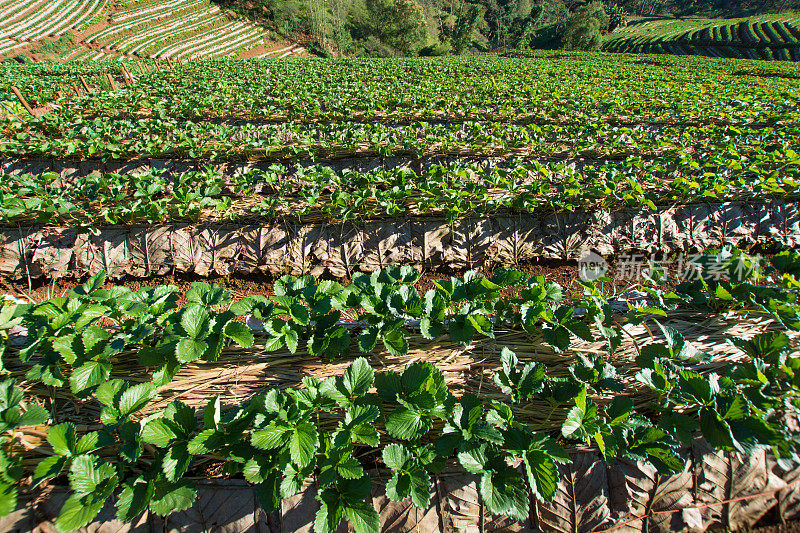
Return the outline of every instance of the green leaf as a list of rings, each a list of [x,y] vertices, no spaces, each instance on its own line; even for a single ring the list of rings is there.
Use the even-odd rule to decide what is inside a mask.
[[[727,422],[720,417],[712,408],[706,407],[700,410],[700,428],[703,436],[713,448],[728,450],[733,450],[736,444],[731,433],[731,429]]]
[[[79,494],[88,494],[94,492],[103,481],[114,475],[114,467],[109,463],[103,463],[98,466],[96,457],[89,455],[76,456],[72,463],[70,469],[69,477],[72,490]]]
[[[384,447],[382,454],[383,461],[393,472],[404,471],[407,463],[413,458],[412,454],[401,444],[393,443]]]
[[[396,401],[399,393],[401,392],[401,385],[400,376],[395,372],[388,371],[377,374],[375,378],[375,384],[378,395],[383,401],[388,403]]]
[[[342,382],[347,392],[350,397],[357,397],[365,395],[374,382],[374,371],[365,358],[361,357],[354,361],[345,371],[342,377]]]
[[[143,441],[161,448],[169,446],[172,441],[177,438],[177,435],[168,422],[160,417],[147,422],[147,424],[142,428],[141,435],[142,442]]]
[[[554,328],[550,328],[546,327],[542,329],[542,333],[544,340],[555,348],[557,352],[564,352],[570,347],[570,334],[566,327],[560,325]]]
[[[223,331],[226,336],[234,340],[238,344],[243,347],[251,347],[254,341],[254,337],[252,332],[246,324],[236,321],[230,321],[225,326]]]
[[[411,482],[410,486],[411,490],[411,498],[413,503],[420,509],[424,511],[429,507],[432,494],[432,483],[429,474],[423,469],[418,467],[411,471]]]
[[[296,352],[298,346],[299,340],[299,336],[297,331],[293,329],[286,329],[284,332],[284,340],[289,351],[293,354]]]
[[[100,448],[113,445],[114,441],[113,437],[105,431],[95,431],[83,435],[77,442],[74,453],[77,455],[89,453]]]
[[[530,488],[535,497],[541,501],[551,501],[556,492],[558,484],[558,471],[557,466],[551,457],[546,451],[538,449],[533,449],[526,452],[524,456],[524,460]]]
[[[277,472],[271,472],[263,482],[256,484],[255,490],[260,506],[265,512],[269,513],[275,510],[281,504],[280,485],[280,474]]]
[[[353,502],[343,507],[343,513],[345,518],[349,520],[352,524],[356,533],[378,533],[380,529],[380,520],[379,515],[371,503],[363,502]]]
[[[221,419],[221,401],[218,394],[212,401],[207,404],[204,413],[204,424],[207,429],[218,429]]]
[[[70,386],[73,393],[79,394],[92,387],[100,385],[109,378],[112,366],[111,363],[103,361],[89,361],[76,368],[74,368],[70,377]]]
[[[346,479],[357,479],[363,476],[363,467],[357,459],[351,455],[339,463],[336,467],[336,472],[342,477]]]
[[[581,404],[586,402],[585,395],[586,389],[576,399],[576,406],[569,411],[561,429],[563,436],[586,441],[598,432],[599,428],[599,420],[597,414],[597,405],[590,401],[585,407]],[[579,402],[579,398],[583,398],[583,402]]]
[[[66,464],[67,458],[62,456],[54,455],[44,459],[38,463],[34,471],[34,479],[37,484],[44,480],[52,478],[60,474]]]
[[[486,455],[486,444],[465,443],[458,452],[458,459],[462,466],[470,473],[485,473],[488,461]]]
[[[168,448],[162,460],[162,470],[167,480],[172,482],[176,481],[183,476],[188,469],[192,460],[192,456],[188,453],[186,443],[177,443]]]
[[[374,327],[370,327],[363,330],[359,335],[357,339],[359,350],[363,353],[369,353],[374,349],[377,342],[378,333],[378,329]]]
[[[332,490],[325,490],[317,498],[322,502],[316,515],[314,525],[314,533],[332,533],[335,531],[342,520],[343,516],[342,508],[339,502],[339,494]]]
[[[31,426],[44,424],[49,419],[50,415],[48,411],[42,406],[35,404],[28,404],[27,409],[21,416],[17,423],[18,427],[27,426]]]
[[[171,421],[174,425],[173,430],[182,438],[187,438],[189,435],[197,426],[194,409],[177,400],[170,403],[164,410],[164,419]]]
[[[386,485],[386,496],[392,501],[401,501],[408,497],[411,491],[411,479],[408,473],[402,472],[397,472],[389,479]]]
[[[276,467],[275,462],[272,457],[266,454],[259,454],[247,460],[243,469],[243,474],[246,480],[255,484],[263,482]]]
[[[7,516],[15,510],[17,506],[17,489],[15,484],[11,484],[0,481],[0,518]]]
[[[154,492],[154,484],[137,480],[131,483],[125,483],[121,492],[117,500],[117,518],[122,521],[128,523],[132,522],[146,510]]]
[[[482,476],[480,484],[480,493],[488,510],[494,514],[505,515],[518,520],[527,520],[529,513],[529,505],[527,489],[520,475],[515,470],[508,468],[499,474],[486,473]]]
[[[209,347],[208,343],[204,341],[184,338],[179,341],[176,346],[175,355],[179,362],[187,363],[192,362],[202,357]]]
[[[155,386],[160,387],[164,386],[169,383],[173,379],[180,369],[180,364],[176,361],[168,361],[163,366],[153,373],[153,378],[152,382]]]
[[[398,408],[387,417],[385,426],[388,433],[393,437],[399,439],[412,441],[420,438],[432,428],[432,423],[430,419],[427,415],[404,408]]]
[[[76,448],[76,432],[74,424],[70,422],[66,422],[54,426],[50,428],[47,434],[47,440],[53,447],[55,453],[62,456],[72,456]]]
[[[197,496],[196,491],[189,482],[172,483],[162,481],[157,484],[152,498],[149,504],[150,509],[155,513],[159,515],[164,516],[187,509],[192,505]]]
[[[303,467],[309,464],[314,456],[319,442],[319,438],[315,426],[307,422],[301,422],[293,429],[289,444],[290,454],[293,462],[299,466]]]
[[[67,532],[79,529],[90,523],[98,514],[104,505],[108,495],[102,495],[90,494],[83,497],[73,495],[66,500],[55,523],[56,528],[60,531]]]
[[[219,448],[224,445],[224,435],[220,432],[214,429],[210,429],[201,432],[189,441],[188,450],[191,455],[198,455],[211,452]]]
[[[201,340],[208,335],[210,327],[210,317],[208,311],[199,305],[187,305],[181,313],[180,324],[190,339]]]
[[[143,408],[156,394],[156,388],[154,384],[150,383],[142,383],[133,386],[123,392],[120,398],[119,407],[120,416],[125,417]]]
[[[403,334],[402,330],[393,330],[383,335],[383,342],[390,354],[396,357],[401,357],[407,355],[408,351],[408,343]]]
[[[260,430],[254,432],[251,436],[251,442],[254,447],[267,450],[277,448],[284,444],[284,434],[291,429],[283,425],[273,423]]]

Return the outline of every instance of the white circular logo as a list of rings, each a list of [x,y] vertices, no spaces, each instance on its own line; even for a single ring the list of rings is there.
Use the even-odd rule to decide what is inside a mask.
[[[586,250],[581,255],[578,262],[578,274],[581,280],[586,281],[594,281],[608,274],[610,270],[609,265],[603,257],[596,253],[590,250]]]

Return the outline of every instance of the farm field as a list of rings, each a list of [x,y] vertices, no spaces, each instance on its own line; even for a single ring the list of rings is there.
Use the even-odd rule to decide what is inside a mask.
[[[529,60],[484,56],[378,60],[332,59],[148,61],[130,83],[119,61],[4,66],[4,84],[16,86],[38,109],[0,118],[0,287],[9,295],[0,308],[0,530],[27,530],[42,522],[64,532],[94,527],[188,529],[221,523],[236,531],[338,531],[344,521],[354,531],[638,531],[735,529],[800,518],[797,412],[800,407],[800,207],[800,67],[791,63],[658,55],[547,53]],[[94,90],[68,90],[81,75]]]
[[[130,1],[88,0],[0,0],[0,59],[26,53],[35,54],[47,49],[47,45],[62,36],[69,36],[72,40],[48,53],[66,60],[180,59],[235,57],[275,57],[302,56],[306,53],[301,46],[274,41],[263,28],[207,0],[144,0]]]
[[[735,19],[724,19],[645,17],[634,19],[625,28],[620,28],[604,38],[603,51],[634,53],[663,53],[679,55],[701,55],[711,57],[742,58],[762,60],[800,61],[800,16],[790,13]]]

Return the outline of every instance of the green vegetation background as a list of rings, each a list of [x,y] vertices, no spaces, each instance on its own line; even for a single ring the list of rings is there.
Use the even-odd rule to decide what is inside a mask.
[[[454,53],[545,48],[599,48],[599,36],[614,30],[614,13],[635,17],[693,17],[728,18],[800,10],[800,0],[627,0],[596,2],[606,13],[598,18],[587,13],[598,10],[583,0],[212,0],[271,28],[280,36],[304,42],[311,51],[323,56],[334,55],[383,57],[421,55],[444,55]],[[597,24],[588,21],[597,18]]]

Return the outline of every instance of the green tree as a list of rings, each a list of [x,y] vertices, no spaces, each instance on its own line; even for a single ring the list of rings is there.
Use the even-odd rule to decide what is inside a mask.
[[[425,43],[427,35],[427,30],[422,7],[414,0],[366,0],[365,5],[372,22],[372,33],[381,41],[403,55],[415,55]]]
[[[481,6],[467,4],[466,0],[462,0],[453,10],[453,13],[441,12],[438,17],[439,21],[440,40],[444,43],[449,44],[453,53],[458,54],[462,53],[470,44],[478,24],[478,20],[482,13]]]
[[[602,35],[608,31],[610,19],[601,2],[593,2],[580,7],[567,22],[562,38],[562,47],[567,50],[581,50],[594,51],[599,50],[602,44]]]

